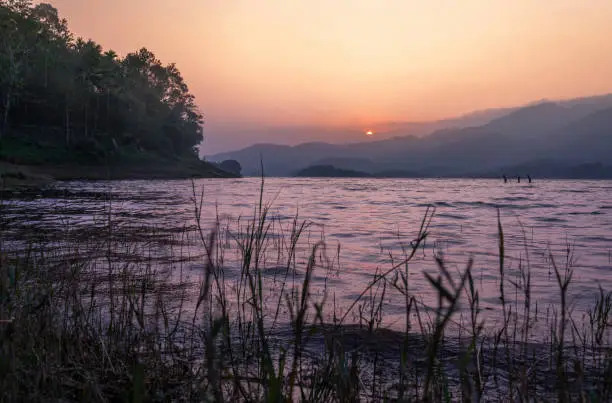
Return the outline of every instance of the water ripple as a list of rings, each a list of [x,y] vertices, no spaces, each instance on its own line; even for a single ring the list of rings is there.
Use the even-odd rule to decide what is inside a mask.
[[[296,214],[303,220],[317,224],[309,226],[304,236],[311,243],[324,239],[332,254],[337,253],[337,277],[331,282],[322,272],[313,277],[314,285],[329,286],[338,300],[352,301],[366,287],[377,270],[385,270],[400,261],[417,234],[427,207],[433,206],[437,208],[427,239],[409,266],[410,288],[426,303],[436,303],[435,298],[422,272],[437,273],[434,254],[442,253],[453,273],[463,268],[470,257],[475,260],[474,279],[482,301],[495,309],[489,313],[496,318],[499,301],[499,270],[497,214],[499,208],[504,232],[506,273],[518,282],[519,268],[529,263],[533,287],[532,292],[533,303],[557,303],[558,295],[552,292],[556,280],[551,269],[551,253],[556,262],[566,262],[568,244],[576,270],[573,280],[572,304],[577,310],[588,305],[600,286],[612,291],[612,214],[607,214],[612,181],[538,181],[531,186],[488,180],[437,180],[409,179],[387,180],[339,179],[294,179],[272,178],[266,180],[264,202],[272,202],[271,214],[287,236]],[[3,218],[7,228],[14,231],[26,225],[35,225],[40,229],[68,224],[89,225],[102,219],[111,199],[113,212],[124,224],[179,228],[194,224],[191,181],[173,181],[67,182],[51,197],[28,200],[12,200],[3,206]],[[214,179],[196,180],[196,188],[206,191],[201,218],[204,229],[213,228],[218,217],[228,220],[233,239],[240,239],[236,227],[245,226],[259,200],[260,181],[254,177],[229,181]],[[284,272],[282,267],[273,266],[263,273],[268,282]],[[275,233],[270,235],[275,243],[280,235]]]

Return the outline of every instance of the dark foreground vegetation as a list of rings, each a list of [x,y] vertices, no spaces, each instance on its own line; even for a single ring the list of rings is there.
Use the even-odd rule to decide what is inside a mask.
[[[202,127],[203,119],[195,104],[195,99],[175,64],[164,65],[151,51],[143,48],[122,58],[111,50],[105,51],[94,41],[75,38],[55,8],[48,4],[33,5],[32,0],[0,0],[0,161],[24,167],[20,173],[46,174],[63,179],[148,177],[235,176],[199,160],[196,147],[203,139]]]
[[[593,295],[593,307],[582,317],[573,316],[567,297],[573,274],[571,250],[565,259],[550,258],[559,303],[546,310],[531,300],[531,271],[528,260],[518,268],[518,278],[508,275],[501,219],[499,226],[499,267],[490,269],[499,276],[500,326],[484,323],[470,259],[461,271],[449,270],[441,257],[437,257],[438,275],[424,274],[438,296],[438,306],[426,307],[419,303],[419,290],[410,288],[410,272],[421,271],[413,258],[422,248],[435,212],[428,209],[401,261],[375,275],[347,311],[338,311],[330,289],[314,290],[314,276],[332,278],[335,270],[334,248],[322,241],[303,244],[309,223],[296,220],[288,227],[270,215],[270,207],[260,200],[251,219],[204,230],[199,221],[204,199],[193,188],[194,224],[171,234],[151,225],[131,228],[112,213],[112,202],[87,226],[60,225],[43,231],[26,224],[18,226],[3,209],[0,261],[0,388],[3,401],[131,401],[270,401],[352,402],[357,401],[562,401],[605,402],[612,398],[612,347],[609,333],[612,293]],[[390,298],[404,306],[406,322],[400,329],[384,326],[385,308]],[[468,321],[458,325],[458,305],[468,307]],[[513,296],[524,296],[520,305]],[[104,193],[94,196],[104,201]],[[61,214],[62,205],[53,208]]]

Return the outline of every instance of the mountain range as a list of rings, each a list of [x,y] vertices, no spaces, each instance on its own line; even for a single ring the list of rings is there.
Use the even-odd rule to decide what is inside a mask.
[[[262,163],[267,176],[293,176],[310,166],[332,166],[339,169],[359,171],[375,175],[380,172],[393,172],[395,176],[412,176],[416,175],[424,177],[526,175],[545,177],[607,177],[607,171],[612,178],[612,169],[607,168],[612,152],[612,94],[558,101],[541,101],[520,107],[479,111],[462,117],[420,125],[421,133],[415,134],[414,124],[402,123],[391,125],[394,137],[373,141],[339,144],[312,142],[292,146],[269,144],[256,144],[237,151],[214,155],[206,158],[211,161],[236,160],[241,164],[243,175],[259,175]]]

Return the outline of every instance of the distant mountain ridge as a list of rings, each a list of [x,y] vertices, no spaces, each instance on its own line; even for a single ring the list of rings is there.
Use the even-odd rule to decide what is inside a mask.
[[[518,108],[510,108],[489,113],[487,117],[497,116],[480,125],[457,128],[443,128],[423,137],[412,135],[360,143],[332,144],[321,142],[304,143],[296,146],[282,146],[271,144],[258,144],[238,151],[211,156],[208,160],[236,159],[242,165],[245,176],[259,174],[261,161],[264,167],[264,174],[272,176],[291,176],[298,171],[314,165],[330,165],[338,169],[360,171],[370,174],[384,171],[407,172],[418,172],[424,176],[434,176],[489,175],[523,167],[528,168],[535,160],[543,172],[542,161],[553,161],[555,169],[583,164],[607,164],[612,154],[612,94],[553,102],[548,100]]]

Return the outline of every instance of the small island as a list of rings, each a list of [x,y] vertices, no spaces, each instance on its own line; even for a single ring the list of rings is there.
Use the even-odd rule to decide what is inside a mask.
[[[0,53],[0,173],[7,183],[38,183],[55,179],[136,179],[214,177],[238,177],[235,173],[201,160],[198,155],[198,146],[203,140],[203,118],[183,77],[175,64],[164,64],[149,50],[144,48],[121,57],[112,50],[103,50],[102,46],[91,39],[75,38],[55,8],[48,4],[33,5],[26,2],[0,8],[0,20],[11,24],[0,24],[0,36],[3,42]]]
[[[365,172],[353,170],[337,168],[332,165],[314,165],[303,169],[297,172],[294,176],[301,177],[343,177],[347,178],[358,177],[371,177],[371,175]]]
[[[334,177],[357,178],[363,177],[372,178],[411,178],[422,177],[422,173],[400,170],[385,170],[372,173],[350,169],[338,168],[333,165],[327,164],[321,164],[319,165],[312,165],[297,172],[294,176],[301,177]]]

